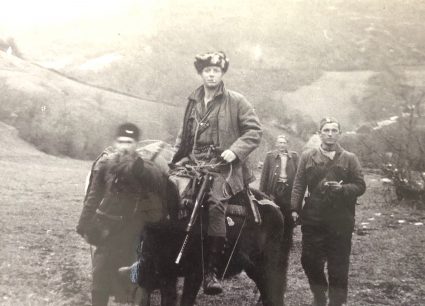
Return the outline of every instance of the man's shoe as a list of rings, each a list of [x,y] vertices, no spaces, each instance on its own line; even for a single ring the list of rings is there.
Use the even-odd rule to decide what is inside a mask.
[[[223,291],[222,287],[216,276],[217,275],[213,272],[210,272],[206,274],[203,285],[203,290],[205,294],[210,295],[216,295],[222,293]]]

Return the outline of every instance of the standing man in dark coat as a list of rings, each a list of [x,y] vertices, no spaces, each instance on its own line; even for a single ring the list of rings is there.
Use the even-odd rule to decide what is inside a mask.
[[[183,125],[176,142],[177,151],[172,162],[178,164],[190,163],[203,164],[215,164],[221,161],[225,162],[213,171],[214,178],[211,191],[207,197],[209,219],[208,230],[207,267],[203,286],[205,294],[217,294],[222,292],[222,288],[217,279],[217,265],[223,249],[226,234],[225,213],[225,202],[232,196],[242,191],[253,178],[251,172],[246,165],[247,156],[260,145],[262,131],[259,120],[251,104],[240,94],[225,88],[222,78],[229,66],[229,60],[223,52],[213,52],[196,56],[195,67],[203,82],[189,97],[183,121]]]
[[[139,129],[133,123],[122,124],[118,129],[114,146],[106,149],[93,165],[90,182],[87,190],[83,208],[77,227],[77,232],[89,243],[96,246],[92,261],[93,266],[92,295],[92,306],[106,306],[111,295],[124,302],[128,302],[131,292],[130,284],[119,277],[118,268],[131,265],[136,259],[138,247],[142,230],[147,222],[156,222],[165,218],[165,204],[164,195],[166,191],[166,174],[150,161],[141,160],[136,150],[139,137]]]
[[[333,118],[324,118],[320,123],[319,133],[321,140],[320,148],[312,148],[302,153],[293,188],[291,202],[292,216],[296,222],[300,213],[302,236],[302,265],[309,281],[310,287],[314,297],[313,306],[326,306],[326,293],[328,292],[329,306],[340,306],[345,304],[347,300],[348,276],[352,234],[354,227],[355,207],[357,198],[365,192],[366,187],[359,161],[356,155],[343,149],[339,144],[341,130],[339,122]],[[303,197],[308,187],[308,195],[302,208]],[[325,261],[327,263],[328,281],[324,272]]]
[[[276,140],[276,150],[268,152],[263,165],[259,189],[273,199],[280,208],[285,218],[285,237],[290,241],[291,241],[293,229],[293,225],[290,207],[291,196],[291,192],[298,164],[298,154],[293,151],[288,151],[288,141],[285,135],[279,135]]]

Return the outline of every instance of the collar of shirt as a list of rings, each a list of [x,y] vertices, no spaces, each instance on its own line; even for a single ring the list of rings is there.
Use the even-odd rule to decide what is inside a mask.
[[[204,103],[205,90],[203,85],[202,85],[196,89],[188,98],[191,100],[192,100]],[[211,101],[215,100],[216,98],[221,96],[223,95],[225,90],[224,84],[225,83],[221,82],[215,93],[213,98]]]
[[[320,145],[319,149],[322,154],[323,155],[327,157],[332,160],[334,159],[336,152],[337,151],[328,151],[324,150]]]
[[[288,158],[290,157],[287,151],[283,152],[277,151],[276,149],[275,154],[275,158],[277,158],[283,156],[287,156]]]

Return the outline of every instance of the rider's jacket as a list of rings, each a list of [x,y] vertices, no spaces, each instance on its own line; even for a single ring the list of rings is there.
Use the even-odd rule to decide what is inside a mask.
[[[232,170],[228,182],[234,195],[243,189],[245,185],[254,180],[251,170],[245,165],[249,154],[260,145],[262,134],[262,130],[261,125],[252,105],[239,93],[226,89],[222,83],[214,98],[210,103],[216,103],[215,115],[209,118],[206,122],[211,129],[212,133],[207,136],[217,152],[222,152],[228,148],[237,155],[237,160],[232,163]],[[204,87],[200,85],[189,97],[184,117],[183,126],[179,133],[176,143],[177,150],[172,162],[177,162],[183,158],[189,156],[192,151],[194,142],[192,121],[195,106],[203,101],[204,93]]]

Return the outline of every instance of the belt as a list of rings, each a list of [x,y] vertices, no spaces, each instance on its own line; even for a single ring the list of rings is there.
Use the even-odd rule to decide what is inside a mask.
[[[288,180],[286,179],[284,180],[278,180],[277,183],[285,184],[288,185]]]
[[[289,188],[289,184],[286,182],[277,182],[277,183],[274,189],[274,193],[277,195],[282,196]]]
[[[193,149],[193,153],[196,154],[206,153],[210,152],[214,152],[216,151],[216,147],[215,149],[214,145],[208,145],[204,146],[196,147]]]

